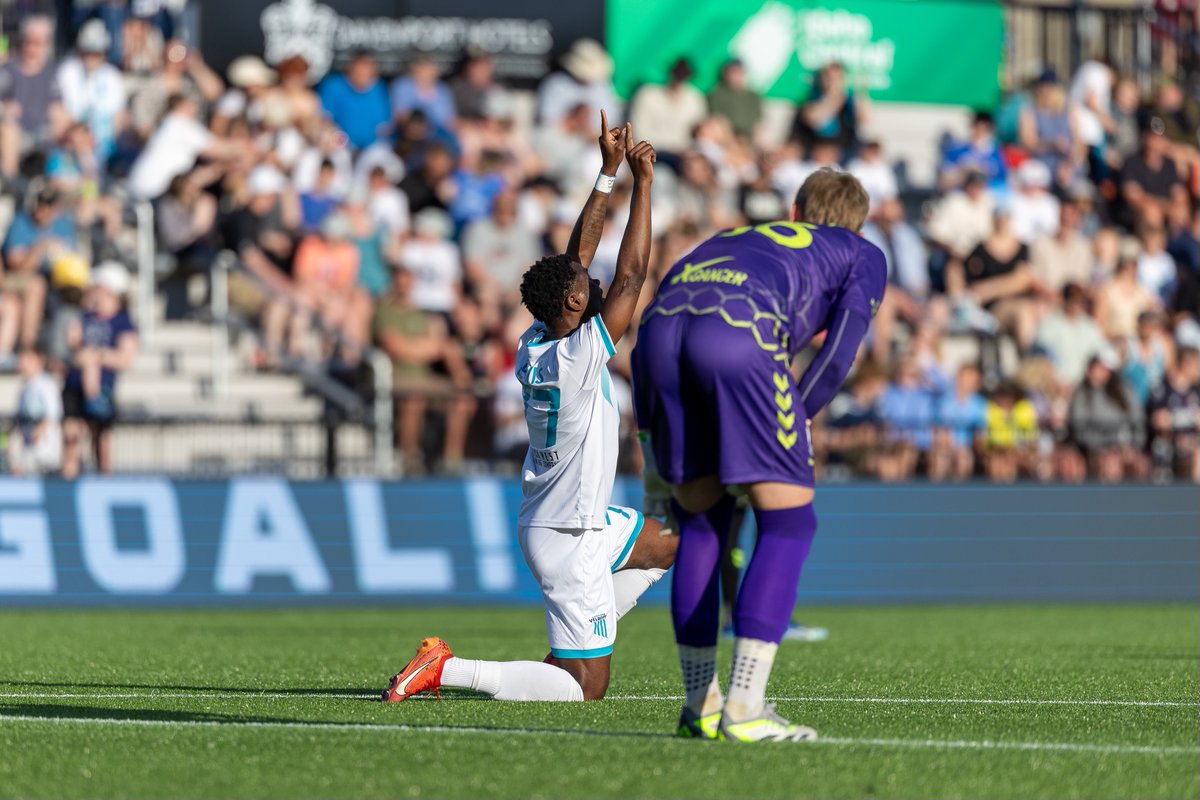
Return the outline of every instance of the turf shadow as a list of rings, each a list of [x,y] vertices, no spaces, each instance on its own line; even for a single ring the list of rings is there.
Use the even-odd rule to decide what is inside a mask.
[[[265,693],[295,695],[327,695],[333,698],[360,699],[363,694],[370,694],[377,697],[379,693],[379,687],[368,687],[359,689],[345,688],[309,688],[241,687],[171,684],[129,683],[65,682],[0,680],[0,685],[36,688],[57,689],[138,690],[146,690],[211,692],[256,695]]]

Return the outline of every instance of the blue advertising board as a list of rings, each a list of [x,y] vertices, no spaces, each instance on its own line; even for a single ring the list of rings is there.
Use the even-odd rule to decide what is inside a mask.
[[[531,603],[540,598],[515,541],[520,488],[515,480],[494,478],[389,482],[366,479],[294,483],[275,477],[249,477],[218,481],[175,481],[154,477],[87,477],[76,481],[0,478],[0,605],[205,604],[372,602]],[[829,603],[1066,600],[1200,600],[1200,487],[887,486],[858,484],[820,488],[817,503],[821,527],[801,583],[800,602]],[[635,480],[619,479],[613,503],[638,506],[641,488]],[[665,599],[668,581],[661,581],[646,601]],[[752,546],[752,523],[748,521],[743,544]]]

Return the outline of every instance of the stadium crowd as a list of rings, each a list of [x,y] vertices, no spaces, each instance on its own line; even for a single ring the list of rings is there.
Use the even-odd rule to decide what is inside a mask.
[[[1163,75],[1149,92],[1102,60],[1086,61],[1072,77],[1046,72],[974,118],[965,139],[929,132],[940,163],[936,187],[911,187],[888,157],[886,135],[873,135],[871,104],[836,62],[820,70],[783,143],[765,135],[762,99],[748,88],[745,67],[731,59],[707,95],[693,85],[693,68],[681,57],[661,82],[647,82],[624,105],[613,90],[611,57],[595,41],[577,41],[538,87],[532,114],[496,76],[493,57],[471,49],[449,70],[419,53],[390,81],[363,52],[314,84],[299,54],[272,65],[246,54],[219,76],[197,50],[172,37],[172,16],[154,4],[100,3],[71,21],[27,14],[0,74],[0,175],[14,211],[0,250],[0,365],[26,375],[11,464],[29,471],[48,471],[62,456],[56,420],[65,416],[65,475],[78,471],[78,439],[89,426],[100,443],[113,418],[112,385],[136,353],[136,332],[121,303],[134,261],[127,225],[133,203],[152,201],[168,317],[193,313],[186,290],[188,276],[207,273],[222,249],[239,256],[230,281],[230,306],[259,333],[254,366],[264,370],[319,366],[353,386],[364,385],[365,348],[378,346],[392,361],[397,401],[397,438],[406,474],[460,470],[466,458],[520,460],[527,443],[520,386],[511,371],[515,342],[530,321],[516,291],[524,268],[546,252],[561,252],[600,165],[595,141],[600,107],[657,146],[653,266],[645,301],[668,266],[717,229],[787,218],[797,186],[822,165],[847,169],[867,187],[873,208],[864,235],[887,255],[891,283],[849,386],[813,424],[819,467],[825,474],[951,480],[1200,479],[1200,223],[1197,218],[1199,107],[1177,76]],[[614,268],[629,178],[622,174],[593,270],[605,284]],[[612,365],[630,428],[628,340]],[[71,51],[54,53],[55,24],[71,26]],[[637,468],[637,447],[628,447],[625,467]]]

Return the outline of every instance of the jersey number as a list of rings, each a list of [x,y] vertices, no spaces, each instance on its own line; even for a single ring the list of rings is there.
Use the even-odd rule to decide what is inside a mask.
[[[523,391],[525,406],[529,409],[531,400],[547,403],[549,407],[545,409],[546,417],[546,435],[545,448],[553,447],[556,443],[557,437],[557,426],[560,403],[560,394],[558,388],[531,388],[525,387]]]
[[[742,226],[725,232],[720,236],[725,237],[739,236],[751,232],[762,234],[777,244],[790,249],[802,249],[811,245],[813,238],[812,232],[817,226],[810,223],[783,221],[778,221],[752,226]]]

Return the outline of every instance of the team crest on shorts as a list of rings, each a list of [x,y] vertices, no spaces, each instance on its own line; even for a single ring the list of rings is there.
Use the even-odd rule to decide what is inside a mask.
[[[603,613],[593,617],[589,620],[593,625],[594,634],[603,638],[608,638],[607,624],[606,620],[607,614]]]

